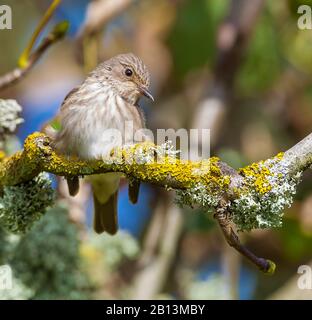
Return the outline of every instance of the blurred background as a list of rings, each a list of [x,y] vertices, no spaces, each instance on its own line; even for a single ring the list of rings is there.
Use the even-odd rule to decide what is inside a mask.
[[[68,20],[71,24],[66,38],[52,46],[21,82],[0,92],[1,99],[16,99],[23,108],[24,123],[18,127],[17,138],[10,145],[11,152],[20,148],[27,135],[41,128],[43,124],[54,116],[67,93],[84,79],[87,73],[101,61],[123,52],[132,52],[141,57],[150,70],[154,104],[141,100],[149,128],[211,128],[211,153],[236,168],[270,157],[290,147],[312,131],[312,30],[299,30],[297,9],[300,4],[312,5],[312,1],[294,0],[277,1],[269,0],[96,0],[63,0],[39,39],[38,44],[57,22]],[[0,229],[0,264],[11,264],[16,285],[10,293],[0,292],[1,299],[149,299],[154,298],[177,299],[312,299],[312,290],[299,290],[296,283],[298,265],[312,264],[312,198],[311,173],[306,171],[292,207],[285,211],[283,227],[279,229],[257,230],[239,235],[244,243],[258,255],[275,261],[278,267],[274,277],[264,276],[226,244],[211,213],[177,207],[173,202],[174,197],[171,193],[149,185],[142,186],[138,205],[129,204],[126,180],[120,185],[119,210],[120,230],[116,236],[96,235],[92,229],[92,208],[89,186],[84,183],[78,196],[69,198],[63,180],[53,177],[58,201],[26,235],[17,236]],[[17,66],[18,58],[26,46],[33,32],[52,1],[34,0],[5,0],[13,12],[13,30],[0,30],[0,74],[4,74]]]

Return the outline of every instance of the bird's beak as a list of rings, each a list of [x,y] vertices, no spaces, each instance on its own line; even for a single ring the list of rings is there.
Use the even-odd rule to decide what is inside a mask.
[[[154,102],[154,98],[147,88],[143,87],[140,87],[139,89],[142,95],[143,95]]]

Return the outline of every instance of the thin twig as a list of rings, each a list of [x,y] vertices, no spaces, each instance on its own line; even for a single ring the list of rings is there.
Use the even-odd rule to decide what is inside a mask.
[[[259,258],[243,245],[241,243],[238,237],[233,228],[230,218],[230,214],[227,210],[226,202],[224,206],[222,204],[218,207],[214,216],[216,218],[225,238],[229,245],[235,249],[245,257],[259,268],[262,272],[269,274],[273,274],[276,268],[275,264],[271,261],[263,258]]]
[[[54,12],[61,2],[61,0],[53,0],[53,1],[50,6],[45,13],[35,30],[28,44],[18,60],[18,64],[20,68],[26,68],[29,62],[29,57],[31,53],[31,51],[38,37],[42,31],[49,21]]]
[[[64,37],[67,31],[69,26],[68,22],[64,21],[55,26],[53,30],[44,38],[38,48],[33,51],[27,59],[27,63],[23,63],[24,67],[18,67],[4,75],[0,76],[0,91],[14,84],[18,81],[22,79],[37,62],[47,50],[49,47]]]

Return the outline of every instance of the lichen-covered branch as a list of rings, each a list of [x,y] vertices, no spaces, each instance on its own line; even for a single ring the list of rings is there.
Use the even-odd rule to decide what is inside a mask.
[[[149,143],[140,145],[130,146],[121,150],[117,150],[115,155],[110,159],[106,161],[101,160],[87,161],[82,161],[78,159],[72,159],[64,157],[55,153],[51,147],[49,138],[43,134],[38,132],[31,135],[26,139],[23,152],[19,152],[0,163],[0,185],[15,185],[29,180],[35,177],[38,173],[43,171],[55,174],[61,176],[83,176],[87,175],[111,172],[121,172],[132,178],[158,185],[174,189],[186,189],[190,187],[195,183],[202,183],[216,190],[226,189],[230,182],[229,176],[222,173],[222,167],[226,165],[220,163],[218,158],[211,158],[208,160],[196,162],[182,161],[169,156],[165,156],[159,159],[161,161],[154,161],[154,156],[159,155],[161,148]]]
[[[111,172],[121,172],[131,178],[173,189],[177,189],[184,193],[184,203],[209,205],[209,198],[204,199],[206,195],[210,193],[212,203],[220,196],[227,194],[230,202],[237,200],[251,190],[265,197],[286,179],[296,179],[291,175],[296,175],[311,165],[312,161],[312,134],[284,153],[280,153],[276,157],[250,165],[237,171],[215,157],[199,161],[186,161],[177,159],[167,154],[163,147],[148,143],[139,144],[126,147],[120,150],[115,150],[110,159],[86,161],[66,157],[59,155],[52,149],[49,138],[42,133],[37,132],[30,135],[25,141],[24,150],[4,159],[0,164],[0,185],[15,185],[32,179],[43,171],[66,177],[81,176]],[[196,188],[198,192],[196,197]]]
[[[52,148],[49,138],[43,134],[36,132],[27,138],[24,145],[24,150],[0,161],[0,187],[14,186],[33,180],[40,172],[47,172],[66,177],[81,176],[111,172],[122,172],[129,178],[162,186],[168,189],[176,189],[177,196],[176,201],[179,205],[200,206],[207,211],[215,210],[217,219],[229,244],[253,262],[262,270],[266,272],[272,272],[272,264],[267,260],[257,257],[240,244],[238,238],[232,228],[228,228],[229,223],[234,223],[239,231],[249,230],[257,228],[268,228],[281,226],[284,209],[292,204],[293,199],[302,171],[308,168],[312,162],[312,134],[287,151],[267,160],[252,164],[237,171],[215,157],[199,161],[186,161],[177,159],[175,151],[168,145],[157,146],[151,143],[145,143],[127,146],[113,151],[109,159],[84,161],[65,157],[57,154]],[[219,213],[226,212],[226,219]]]

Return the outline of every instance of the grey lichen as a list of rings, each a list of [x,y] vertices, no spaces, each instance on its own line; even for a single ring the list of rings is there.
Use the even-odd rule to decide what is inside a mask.
[[[36,221],[40,219],[45,212],[46,208],[52,205],[54,200],[54,192],[51,186],[51,182],[47,174],[41,172],[37,177],[30,181],[14,186],[4,186],[2,197],[0,197],[0,226],[7,230],[14,233],[24,233],[28,231]]]
[[[0,148],[2,147],[1,144],[6,137],[7,135],[11,134],[15,131],[17,126],[24,121],[20,116],[19,116],[22,110],[21,106],[14,100],[9,99],[9,100],[0,99]]]
[[[206,186],[200,183],[198,183],[188,189],[184,190],[176,190],[176,194],[175,203],[182,207],[184,206],[195,207],[199,207],[203,208],[207,211],[210,211],[217,206],[221,198],[220,193],[213,193],[212,191],[208,191]]]
[[[114,163],[116,164],[126,162],[124,163],[130,164],[134,162],[138,164],[149,164],[155,162],[159,162],[163,161],[166,157],[170,157],[173,162],[177,157],[177,156],[181,151],[174,148],[173,142],[169,140],[164,143],[160,145],[155,145],[148,141],[140,145],[132,144],[127,144],[120,148],[114,149],[111,154],[111,157],[107,158],[103,158],[104,163]]]
[[[32,290],[32,294],[31,299],[48,300],[89,299],[90,289],[88,279],[84,271],[80,265],[80,241],[79,232],[76,225],[69,221],[68,211],[63,203],[56,203],[56,205],[48,209],[46,214],[35,224],[31,230],[24,235],[22,235],[14,250],[13,255],[9,262],[16,277],[28,288]]]
[[[255,163],[240,170],[240,173],[244,179],[244,184],[235,189],[235,197],[226,201],[226,210],[239,231],[278,227],[282,226],[282,219],[285,209],[291,206],[296,191],[296,187],[300,181],[301,173],[299,172],[294,175],[291,174],[288,162],[283,160],[283,155],[282,153],[271,159]],[[199,207],[208,212],[212,211],[218,207],[223,196],[222,193],[211,190],[201,183],[197,183],[186,190],[176,190],[177,196],[175,200],[178,205],[182,206]]]
[[[242,170],[245,177],[245,181],[246,187],[244,191],[240,193],[240,196],[232,202],[229,209],[233,216],[233,220],[240,231],[261,228],[266,228],[281,227],[283,214],[285,209],[291,206],[296,191],[296,187],[300,181],[301,174],[300,172],[293,176],[289,173],[289,169],[286,162],[282,161],[282,154],[274,158],[266,160],[250,166]]]

